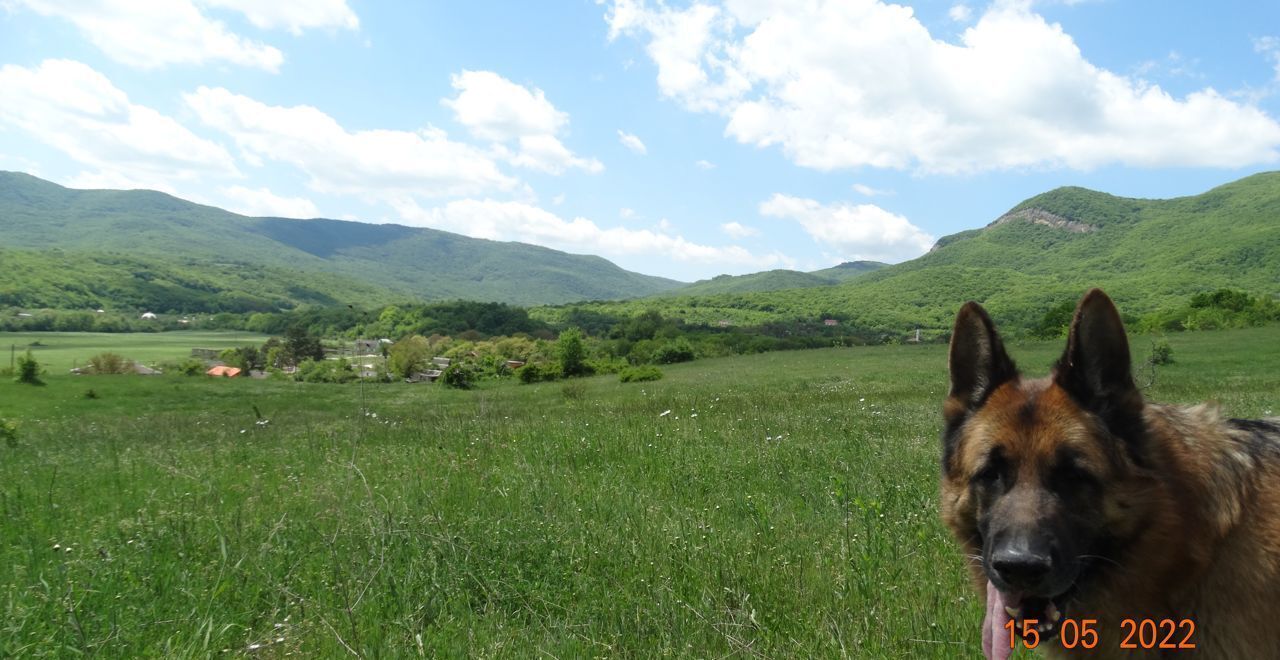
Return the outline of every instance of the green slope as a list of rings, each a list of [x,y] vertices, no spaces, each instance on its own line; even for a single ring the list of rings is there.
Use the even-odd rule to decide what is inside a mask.
[[[1227,287],[1267,296],[1280,295],[1280,172],[1254,175],[1198,195],[1167,200],[1127,199],[1079,188],[1061,188],[1026,200],[986,227],[943,238],[930,253],[908,262],[882,268],[841,285],[784,291],[659,298],[594,306],[601,311],[625,314],[649,308],[694,322],[714,323],[718,318],[751,324],[779,318],[811,318],[834,315],[860,326],[903,335],[918,326],[935,333],[948,331],[956,308],[966,299],[984,302],[1000,322],[1015,327],[1030,327],[1051,308],[1065,300],[1075,301],[1088,287],[1103,286],[1131,318],[1180,306],[1193,293]],[[538,311],[539,316],[553,320],[565,312],[561,308]]]
[[[832,267],[811,272],[809,274],[839,282],[845,282],[889,265],[882,262],[870,261],[853,261],[842,263]]]
[[[661,296],[688,296],[772,291],[803,288],[830,286],[847,281],[882,267],[887,264],[869,261],[844,262],[831,268],[808,272],[779,269],[736,276],[722,275],[657,294]]]
[[[322,295],[341,301],[367,297],[433,300],[458,298],[525,304],[557,303],[589,299],[625,298],[652,294],[679,286],[679,282],[626,271],[600,257],[571,254],[524,244],[482,240],[430,229],[318,219],[250,218],[152,191],[73,190],[24,174],[0,171],[0,227],[6,248],[93,253],[95,260],[107,259],[106,253],[155,264],[160,268],[206,269],[230,262],[274,276],[285,274],[307,286],[320,286]],[[290,299],[295,303],[308,302],[306,295]],[[36,259],[36,253],[27,252],[23,260]]]

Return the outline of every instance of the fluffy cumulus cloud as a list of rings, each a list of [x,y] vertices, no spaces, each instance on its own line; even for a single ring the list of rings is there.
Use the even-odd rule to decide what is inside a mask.
[[[196,0],[199,4],[210,7],[232,10],[241,13],[255,26],[262,29],[285,29],[295,35],[301,34],[304,30],[321,28],[357,30],[359,26],[359,18],[344,0],[273,0],[265,2],[261,0]]]
[[[227,209],[248,216],[263,217],[314,218],[320,215],[316,205],[308,199],[299,197],[289,197],[276,195],[267,188],[249,188],[242,186],[231,186],[222,189],[221,192],[225,200],[222,206]]]
[[[842,203],[824,205],[814,200],[778,194],[760,204],[759,210],[762,215],[795,221],[816,241],[839,252],[840,259],[849,260],[872,260],[896,262],[916,257],[928,250],[934,242],[934,238],[909,222],[906,218],[871,204],[854,205]]]
[[[411,224],[452,231],[479,238],[522,241],[574,252],[584,252],[614,256],[657,255],[681,262],[723,266],[762,268],[791,263],[783,255],[757,255],[739,246],[711,246],[696,243],[663,230],[631,229],[622,227],[604,228],[586,218],[565,219],[540,207],[520,202],[485,199],[462,199],[434,208],[422,208],[410,199],[395,203],[400,216]]]
[[[753,227],[744,225],[735,221],[731,221],[720,225],[721,230],[726,234],[734,238],[744,238],[759,235],[759,230]]]
[[[620,142],[632,152],[638,154],[643,155],[647,153],[647,148],[640,138],[633,134],[631,134],[619,129],[618,134]]]
[[[718,113],[726,119],[725,134],[745,144],[780,147],[796,164],[821,170],[867,166],[943,174],[1030,167],[1094,168],[1110,164],[1150,167],[1179,166],[1238,166],[1280,159],[1280,123],[1253,105],[1228,98],[1209,87],[1178,98],[1155,85],[1090,64],[1062,26],[1045,21],[1027,2],[995,2],[952,43],[934,37],[908,7],[871,0],[724,0],[722,4],[696,3],[682,9],[640,0],[614,0],[606,14],[611,36],[630,35],[642,41],[657,70],[659,91],[691,110]]]
[[[275,0],[268,2],[239,0],[14,0],[17,4],[43,15],[68,20],[78,28],[89,41],[111,58],[131,66],[148,69],[175,64],[200,64],[208,62],[222,62],[276,72],[285,60],[278,48],[235,34],[221,21],[209,13],[210,9],[231,10],[242,14],[258,28],[284,28],[297,35],[307,28],[329,27],[356,28],[359,20],[343,0]]]
[[[148,187],[172,191],[174,181],[192,181],[210,177],[236,177],[240,175],[232,157],[222,146],[200,137],[170,117],[151,108],[130,102],[126,93],[113,85],[105,76],[83,63],[67,60],[47,60],[32,69],[10,64],[0,67],[0,124],[13,125],[91,169],[67,183],[80,187]]]
[[[556,174],[571,168],[597,173],[603,170],[603,166],[597,159],[577,157],[557,137],[569,122],[568,115],[554,107],[540,88],[529,89],[490,71],[464,71],[452,77],[452,85],[458,94],[441,102],[453,111],[455,119],[464,126],[476,137],[499,145],[498,153],[514,165]],[[515,143],[516,150],[508,149],[507,143]]]
[[[513,190],[519,182],[501,172],[493,158],[472,146],[451,140],[443,131],[431,127],[416,131],[388,130],[349,131],[328,115],[312,106],[272,106],[221,88],[202,87],[184,96],[186,104],[203,123],[228,135],[251,163],[272,160],[294,165],[310,177],[309,186],[318,192],[361,195],[376,200],[397,196],[454,196],[478,194],[494,190]]]

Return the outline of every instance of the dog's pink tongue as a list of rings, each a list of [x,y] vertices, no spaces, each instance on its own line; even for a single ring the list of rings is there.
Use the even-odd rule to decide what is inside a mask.
[[[983,653],[988,660],[1007,660],[1010,656],[1012,651],[1008,642],[1008,636],[1005,628],[1010,620],[1002,593],[988,580],[986,603],[986,613],[983,624],[982,637]]]

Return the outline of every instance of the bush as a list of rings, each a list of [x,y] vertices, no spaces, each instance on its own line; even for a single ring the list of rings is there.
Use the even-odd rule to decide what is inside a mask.
[[[653,355],[653,362],[660,364],[670,364],[695,360],[695,356],[693,347],[687,339],[679,338],[658,348]]]
[[[296,380],[311,383],[335,383],[339,384],[352,382],[358,379],[358,375],[353,371],[345,360],[307,360],[298,365],[298,370],[295,375]]]
[[[1152,364],[1157,365],[1165,365],[1173,363],[1174,361],[1172,348],[1166,339],[1160,339],[1153,341],[1151,355],[1149,359]]]
[[[34,385],[41,385],[44,383],[39,379],[42,369],[29,350],[24,355],[18,358],[17,363],[17,373],[16,382],[23,383]]]
[[[619,372],[620,382],[626,383],[633,382],[640,382],[660,380],[663,376],[662,370],[654,366],[640,366],[638,367],[628,367]]]
[[[584,396],[586,389],[585,384],[581,382],[566,382],[561,389],[562,396],[567,400],[576,400],[580,399]]]
[[[582,332],[576,328],[571,328],[562,332],[557,342],[557,351],[559,359],[561,373],[566,377],[591,376],[591,368],[586,362]]]
[[[18,446],[18,431],[16,423],[0,418],[0,440],[3,440],[8,447],[15,448]]]
[[[84,392],[84,398],[92,400],[100,398],[98,394],[94,389],[90,388]]]
[[[179,364],[177,368],[180,373],[187,376],[199,376],[204,374],[207,369],[204,363],[198,359],[190,358]]]
[[[562,376],[558,365],[533,363],[529,363],[524,366],[516,370],[516,374],[520,381],[525,384],[554,381],[560,379]]]
[[[132,373],[134,368],[134,363],[116,354],[109,352],[104,352],[89,358],[89,369],[95,374],[123,374]]]
[[[458,389],[471,389],[479,375],[479,371],[475,366],[468,363],[457,362],[452,364],[444,370],[440,378],[441,382],[448,387]]]

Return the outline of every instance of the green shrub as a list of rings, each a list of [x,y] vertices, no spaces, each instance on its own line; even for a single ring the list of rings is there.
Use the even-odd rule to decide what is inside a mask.
[[[105,352],[92,356],[89,360],[88,368],[95,374],[123,374],[132,373],[134,369],[134,363],[130,360],[124,358],[119,355],[109,352]]]
[[[670,364],[695,360],[694,348],[688,340],[683,338],[679,338],[662,346],[655,351],[653,355],[653,362],[660,364]]]
[[[40,376],[42,369],[29,350],[17,359],[17,382],[34,385],[43,385]]]
[[[90,388],[84,392],[84,398],[92,400],[100,398],[98,394],[94,389]]]
[[[18,446],[18,428],[15,422],[0,418],[0,440],[3,440],[8,447],[15,448]]]
[[[441,382],[448,387],[458,389],[471,389],[474,385],[479,375],[479,369],[472,364],[461,362],[455,362],[445,369],[440,378]]]
[[[1174,362],[1172,347],[1166,339],[1153,340],[1151,355],[1149,359],[1152,364],[1157,365],[1166,365]]]
[[[516,370],[516,374],[521,383],[527,384],[554,381],[562,378],[562,374],[558,365],[546,363],[529,363],[524,366]]]
[[[588,367],[596,374],[615,374],[627,368],[628,364],[626,360],[622,358],[597,358],[588,360]]]
[[[585,384],[579,381],[571,381],[564,384],[561,389],[561,393],[564,399],[569,400],[576,400],[580,399],[584,396],[586,389]]]
[[[298,365],[298,370],[295,375],[296,380],[312,383],[335,383],[339,384],[352,382],[358,379],[357,373],[351,369],[346,360],[306,360]]]
[[[626,383],[633,382],[640,382],[660,380],[663,376],[663,372],[656,366],[646,365],[647,366],[628,367],[619,372],[620,382]]]
[[[178,365],[177,370],[182,374],[188,376],[199,376],[204,374],[207,369],[204,363],[197,359],[191,358],[184,361]]]
[[[562,332],[557,342],[557,351],[559,359],[560,371],[566,377],[574,377],[591,375],[591,368],[586,361],[583,336],[580,330],[576,328],[571,328]]]

